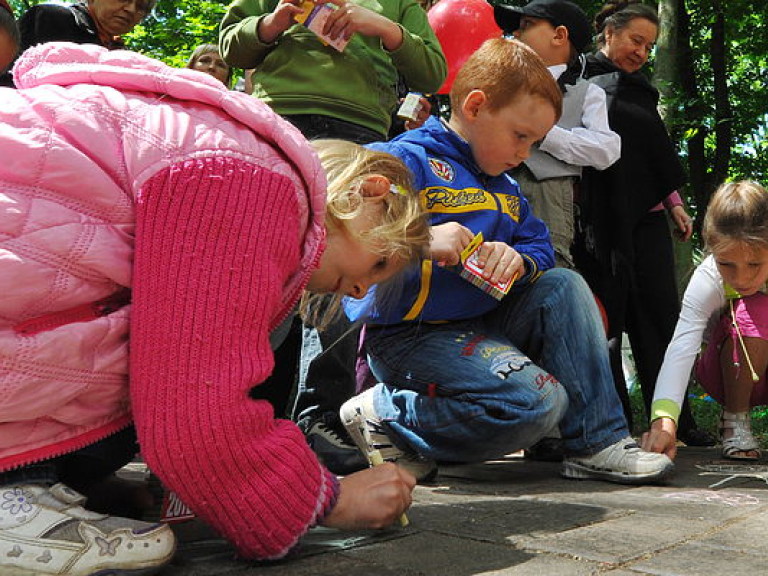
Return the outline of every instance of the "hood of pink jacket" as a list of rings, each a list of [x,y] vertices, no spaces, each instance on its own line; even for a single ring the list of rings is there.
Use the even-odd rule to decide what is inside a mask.
[[[272,328],[282,319],[300,294],[324,246],[325,177],[314,151],[298,131],[253,97],[229,90],[208,75],[188,69],[176,69],[130,51],[110,51],[98,46],[51,42],[25,51],[12,71],[18,90],[0,88],[0,281],[0,471],[77,448],[127,425],[131,418],[127,392],[127,340],[130,305],[89,321],[69,323],[64,329],[34,331],[35,321],[66,312],[76,315],[124,287],[130,287],[134,223],[133,204],[144,182],[164,168],[193,157],[235,157],[270,169],[294,181],[304,228],[298,231],[302,247],[301,262],[284,289],[284,309],[275,311]],[[33,330],[19,335],[17,327],[32,321]]]

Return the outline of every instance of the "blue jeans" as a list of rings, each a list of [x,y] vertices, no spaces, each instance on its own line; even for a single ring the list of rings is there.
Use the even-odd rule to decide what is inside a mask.
[[[374,407],[388,428],[394,442],[430,458],[443,461],[482,461],[531,446],[559,425],[567,455],[591,455],[630,435],[612,379],[604,330],[592,294],[581,276],[571,270],[558,268],[546,272],[535,283],[506,297],[494,311],[472,320],[442,324],[419,323],[375,328],[369,332],[366,344],[372,371],[383,384],[375,386]]]

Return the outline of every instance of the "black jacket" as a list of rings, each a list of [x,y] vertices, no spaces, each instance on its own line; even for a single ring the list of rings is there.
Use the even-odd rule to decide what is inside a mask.
[[[653,207],[685,183],[686,177],[676,149],[657,110],[659,93],[641,72],[629,74],[616,67],[603,53],[599,52],[588,56],[584,76],[602,86],[607,93],[609,126],[622,138],[621,158],[610,167],[602,171],[586,168],[583,172],[578,201],[579,215],[579,231],[574,251],[577,266],[602,299],[610,301],[613,296],[599,287],[610,285],[612,290],[631,281],[633,254],[633,232],[637,223]],[[612,303],[604,301],[607,309]]]

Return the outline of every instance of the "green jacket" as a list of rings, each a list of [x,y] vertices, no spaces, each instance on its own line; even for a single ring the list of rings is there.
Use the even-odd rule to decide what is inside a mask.
[[[412,0],[355,0],[360,5],[381,14],[403,27],[404,42],[399,49],[389,52],[384,49],[379,38],[354,34],[344,52],[340,53],[330,46],[324,46],[313,32],[298,24],[291,27],[272,45],[260,41],[257,32],[259,20],[274,10],[278,0],[235,0],[230,6],[220,26],[220,49],[223,57],[230,65],[247,69],[253,68],[254,96],[266,101],[279,115],[319,114],[354,123],[378,132],[385,138],[391,122],[391,115],[397,104],[397,81],[400,74],[410,90],[433,94],[442,84],[447,72],[445,57],[423,9]]]

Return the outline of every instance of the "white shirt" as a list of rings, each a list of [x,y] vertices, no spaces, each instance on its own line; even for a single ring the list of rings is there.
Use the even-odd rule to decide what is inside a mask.
[[[555,125],[548,133],[540,145],[540,149],[569,164],[579,166],[589,166],[603,171],[619,159],[621,152],[621,137],[609,128],[606,97],[604,90],[596,85],[590,83],[585,97],[582,114],[582,126],[571,129],[565,129]],[[568,67],[564,64],[548,67],[556,81]]]
[[[672,400],[680,409],[686,392],[691,371],[702,344],[706,341],[713,326],[718,322],[726,304],[724,283],[711,254],[697,267],[687,287],[683,298],[681,312],[672,338],[665,354],[664,360],[657,379],[653,401],[662,400]]]

